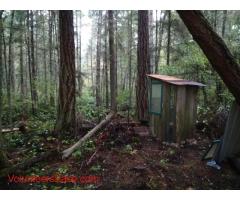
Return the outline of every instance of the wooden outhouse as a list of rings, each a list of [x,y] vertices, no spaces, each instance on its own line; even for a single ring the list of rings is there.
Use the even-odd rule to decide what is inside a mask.
[[[150,120],[151,134],[161,139],[161,141],[172,142],[178,142],[192,136],[191,135],[193,132],[194,127],[196,118],[197,104],[196,100],[198,88],[205,86],[204,84],[192,81],[182,79],[171,76],[162,75],[154,74],[148,74],[149,84],[149,102],[148,107],[150,115]]]

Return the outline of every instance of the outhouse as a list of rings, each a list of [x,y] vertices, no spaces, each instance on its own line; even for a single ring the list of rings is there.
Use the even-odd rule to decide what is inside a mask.
[[[198,88],[205,86],[204,84],[192,81],[182,79],[171,76],[162,75],[156,74],[148,74],[149,84],[149,102],[148,107],[150,115],[150,120],[151,134],[157,137],[162,141],[171,142],[179,142],[187,138],[191,137],[193,132],[196,118],[197,104],[196,100]]]

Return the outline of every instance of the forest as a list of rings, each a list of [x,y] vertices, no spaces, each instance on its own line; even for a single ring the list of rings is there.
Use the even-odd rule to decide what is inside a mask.
[[[50,190],[69,189],[79,190],[84,189],[148,189],[240,189],[240,134],[240,48],[240,12],[229,10],[177,11],[171,10],[24,10],[0,10],[0,189],[46,189]]]

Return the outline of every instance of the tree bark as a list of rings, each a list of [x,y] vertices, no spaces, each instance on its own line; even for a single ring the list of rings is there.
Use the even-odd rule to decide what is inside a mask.
[[[108,70],[108,54],[107,49],[108,51],[107,46],[108,48],[107,41],[108,30],[107,23],[107,15],[106,13],[105,20],[105,32],[104,41],[105,45],[104,54],[104,63],[105,79],[105,106],[108,110],[109,104],[109,91]]]
[[[78,95],[81,96],[82,84],[81,66],[81,11],[75,11],[75,22],[76,32],[75,30],[76,36],[76,60],[76,69],[77,85],[76,87]],[[79,32],[80,29],[80,34]]]
[[[139,121],[148,121],[149,117],[148,112],[148,89],[147,78],[146,73],[147,75],[150,71],[150,67],[149,63],[150,61],[149,48],[149,44],[148,15],[148,11],[144,10],[140,10],[139,12],[138,10],[138,35],[137,56],[137,73],[136,94],[137,116],[137,117]]]
[[[97,44],[96,61],[96,105],[98,108],[101,104],[100,87],[100,69],[101,53],[101,37],[102,21],[102,11],[99,11],[98,13],[98,17],[97,34]]]
[[[227,47],[225,43],[217,33],[213,29],[200,11],[177,11],[179,15],[185,24],[192,35],[194,40],[196,41],[208,59],[212,66],[216,71],[222,79],[230,91],[236,99],[239,105],[240,103],[240,67]]]
[[[128,105],[129,103],[129,108],[131,108],[132,104],[132,92],[131,88],[132,76],[132,45],[133,41],[132,43],[133,38],[132,33],[132,14],[133,16],[132,12],[134,11],[128,11],[130,12],[128,17],[128,84],[129,96],[129,100]],[[128,119],[129,117],[129,109],[128,111]]]
[[[42,29],[43,35],[43,59],[44,75],[44,88],[45,102],[46,106],[49,102],[48,101],[48,85],[47,70],[47,54],[46,41],[45,43],[46,39],[45,26],[45,22],[44,15],[41,11],[43,20],[42,24],[43,23]]]
[[[31,99],[31,103],[32,111],[33,115],[35,113],[35,109],[34,94],[33,72],[32,68],[33,64],[32,59],[32,40],[34,40],[30,37],[32,36],[31,24],[30,20],[31,21],[30,11],[26,11],[27,13],[27,48],[28,62],[29,78],[30,89]]]
[[[32,81],[32,96],[33,110],[33,114],[36,114],[37,101],[37,90],[36,85],[37,79],[37,75],[35,61],[35,57],[34,50],[35,52],[34,43],[34,24],[33,11],[30,11],[30,29],[31,51],[31,65]]]
[[[23,36],[24,36],[23,32],[21,32],[19,45],[20,51],[19,49],[20,54],[19,52],[19,57],[20,73],[20,89],[21,95],[20,93],[21,98],[21,102],[24,102],[25,97],[24,82],[24,70],[23,55],[23,47],[24,45],[23,40]],[[23,19],[21,18],[21,26],[23,29],[23,21],[22,21]]]
[[[78,86],[79,94],[81,97],[83,83],[82,76],[82,66],[81,61],[82,49],[81,44],[82,46],[81,39],[81,33],[82,25],[82,21],[81,10],[80,12],[80,25],[79,30],[80,28],[79,39],[79,48],[78,46],[79,60],[78,71],[79,75],[78,80]]]
[[[8,160],[7,159],[5,150],[4,146],[4,142],[2,132],[2,99],[3,93],[2,95],[3,81],[3,67],[4,69],[3,60],[3,56],[2,58],[3,52],[3,46],[2,42],[3,36],[3,26],[2,17],[3,11],[0,11],[0,171],[3,168],[8,166],[9,164]]]
[[[25,11],[27,12],[27,26],[26,37],[27,49],[28,69],[29,77],[29,81],[30,91],[31,97],[32,103],[31,101],[32,112],[34,112],[33,96],[32,83],[32,77],[31,62],[31,55],[30,40],[30,18],[29,11]]]
[[[113,19],[113,21],[115,28],[115,32],[114,37],[115,43],[114,47],[115,45],[115,74],[114,72],[115,76],[115,95],[117,98],[118,92],[118,68],[119,64],[118,59],[118,39],[119,41],[118,32],[118,11],[113,11],[115,19],[114,21]],[[114,34],[114,31],[113,32]],[[116,106],[117,108],[117,105]]]
[[[153,67],[154,63],[154,46],[153,33],[154,29],[153,24],[153,12],[151,9],[149,12],[149,47],[150,63],[150,73],[153,73],[154,65]]]
[[[166,26],[164,26],[166,15],[167,13],[165,12],[163,17],[162,19],[160,15],[159,26],[159,36],[157,42],[156,40],[157,44],[156,54],[155,63],[155,73],[158,73],[158,67],[160,60],[160,56],[162,48],[162,43],[163,39],[164,27]]]
[[[169,67],[170,61],[170,54],[171,40],[171,12],[169,9],[168,14],[168,25],[167,40],[167,59],[166,63]]]
[[[94,84],[93,69],[93,43],[91,38],[90,45],[90,61],[91,75],[92,90],[92,94],[94,95],[95,93],[94,88]]]
[[[60,47],[60,58],[59,81],[59,91],[58,106],[57,119],[55,129],[57,131],[66,131],[75,132],[75,93],[76,89],[75,82],[75,76],[76,74],[75,69],[74,38],[73,15],[73,11],[59,11],[59,25]]]
[[[225,36],[225,30],[227,18],[227,10],[224,10],[223,12],[223,16],[222,29],[222,38],[226,37]]]
[[[9,42],[9,47],[8,58],[9,74],[9,80],[11,81],[10,85],[11,83],[11,92],[13,93],[15,90],[15,70],[13,60],[13,35],[14,31],[13,26],[15,11],[11,11],[11,18],[10,25]]]
[[[50,88],[53,88],[54,82],[53,83],[54,78],[53,69],[53,33],[52,35],[53,31],[53,11],[49,11],[49,36],[48,40],[49,50],[49,64],[50,80],[50,86],[51,86]],[[54,90],[52,89],[50,91],[50,105],[53,106],[54,106],[55,99],[54,98]]]
[[[8,105],[9,109],[8,118],[8,123],[12,126],[12,95],[15,89],[15,78],[14,74],[15,74],[14,70],[13,57],[13,50],[12,46],[13,34],[13,25],[14,15],[15,11],[12,11],[11,14],[10,28],[9,41],[8,58],[8,66],[7,89]]]
[[[158,22],[158,10],[156,10],[155,17],[155,52],[154,50],[155,56],[155,61],[154,59],[155,63],[155,68],[154,73],[157,73],[158,69],[158,55],[159,57],[158,52],[158,40],[159,28],[158,28],[160,24],[162,10],[160,13],[160,19]]]
[[[111,110],[115,111],[117,110],[116,99],[116,68],[115,53],[114,40],[114,36],[113,19],[113,11],[109,9],[108,14],[109,38],[109,47],[110,65],[110,82],[111,100]]]

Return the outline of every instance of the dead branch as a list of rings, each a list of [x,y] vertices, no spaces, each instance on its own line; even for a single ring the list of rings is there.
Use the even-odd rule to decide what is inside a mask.
[[[91,164],[92,161],[95,156],[99,150],[99,149],[98,147],[89,159],[86,164],[88,165]]]
[[[107,117],[103,120],[96,126],[83,137],[76,143],[74,145],[67,149],[62,152],[63,153],[62,158],[64,159],[68,157],[77,149],[89,138],[100,130],[104,128],[111,120],[115,115],[115,112],[111,112],[106,116]]]

